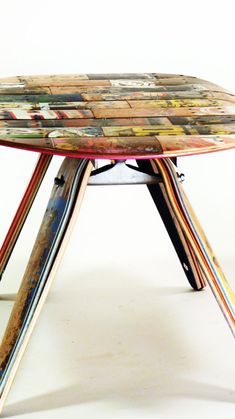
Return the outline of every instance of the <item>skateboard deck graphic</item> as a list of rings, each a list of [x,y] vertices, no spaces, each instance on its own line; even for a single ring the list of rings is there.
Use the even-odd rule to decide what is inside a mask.
[[[112,159],[134,158],[141,159],[180,156],[224,150],[235,147],[235,96],[221,87],[204,80],[188,76],[151,73],[131,74],[88,74],[12,77],[0,80],[0,145],[65,156]]]
[[[20,287],[0,348],[0,412],[1,410],[20,361],[29,339],[37,318],[44,303],[57,267],[60,260],[77,214],[81,204],[92,166],[91,162],[85,159],[65,159],[57,176],[45,214]]]
[[[16,243],[19,235],[23,227],[25,221],[30,210],[37,193],[51,160],[52,156],[42,154],[39,158],[37,164],[33,173],[31,179],[20,204],[3,243],[0,252],[0,278],[1,278]]]
[[[193,250],[186,236],[172,210],[171,205],[166,192],[164,183],[160,183],[155,185],[146,185],[158,210],[174,246],[181,263],[182,267],[191,286],[196,290],[200,290],[205,287],[205,280]],[[153,162],[146,160],[137,160],[137,164],[141,169],[155,173],[159,172]]]
[[[156,159],[154,162],[155,167],[159,170],[162,175],[164,183],[172,208],[193,251],[207,282],[209,285],[215,297],[234,336],[235,336],[235,296],[214,254],[202,228],[188,200],[175,172],[173,164],[170,159]]]
[[[188,281],[196,291],[209,285],[234,335],[235,331],[235,297],[229,285],[187,198],[180,181],[176,165],[177,157],[225,150],[235,147],[235,96],[219,86],[195,77],[172,74],[148,73],[126,74],[93,74],[21,76],[0,79],[0,145],[33,151],[40,153],[36,166],[0,251],[0,277],[4,271],[53,155],[66,156],[56,177],[48,204],[0,346],[0,412],[4,403],[29,339],[44,303],[82,201],[87,185],[114,184],[146,184],[174,246]],[[99,159],[109,159],[112,163],[92,171]],[[136,159],[138,168],[126,163],[126,159]]]

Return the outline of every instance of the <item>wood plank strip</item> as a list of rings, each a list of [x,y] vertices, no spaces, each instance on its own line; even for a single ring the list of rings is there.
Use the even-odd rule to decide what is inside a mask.
[[[189,117],[171,116],[168,118],[171,122],[172,124],[179,125],[183,124],[184,125],[192,125],[196,124],[198,125],[219,124],[228,124],[235,123],[235,114],[233,115],[212,115],[198,116],[194,115],[193,117]],[[148,118],[148,119],[152,121],[154,119],[152,118]]]
[[[196,78],[197,77],[185,76],[168,77],[164,77],[155,77],[157,85],[158,84],[175,84],[173,85],[180,84],[199,84],[199,83],[203,84],[207,84],[208,82],[204,80]]]
[[[21,102],[0,102],[0,110],[3,109],[7,111],[14,109],[31,110],[45,110],[78,109],[82,109],[105,108],[130,108],[129,102],[125,101],[108,101],[86,102],[85,101],[79,102],[52,102],[46,103],[44,102],[40,103],[32,102],[34,103],[26,102]]]
[[[120,79],[110,80],[110,82],[111,86],[118,87],[153,87],[158,84],[155,78],[151,78],[153,79],[145,79],[147,80],[141,79]]]
[[[83,86],[110,86],[111,84],[109,80],[91,80],[87,78],[79,79],[81,78],[72,78],[67,80],[65,79],[58,79],[60,78],[52,79],[42,79],[42,80],[35,78],[26,78],[21,80],[25,82],[25,83],[28,88],[33,87],[43,87],[45,86],[56,87]]]
[[[63,83],[67,81],[69,82],[75,80],[73,81],[80,80],[85,80],[89,77],[85,74],[50,74],[40,75],[36,74],[38,75],[22,75],[6,77],[0,79],[0,84],[5,83],[10,83],[10,84],[23,82],[24,83],[33,83],[37,82],[40,84],[41,82],[46,83],[46,85],[49,83]]]
[[[1,84],[0,87],[0,95],[7,95],[11,94],[18,95],[23,95],[21,94],[28,95],[47,94],[51,94],[51,91],[49,87],[32,87],[30,88],[26,86],[22,85],[13,85]]]
[[[9,110],[0,110],[0,118],[5,120],[10,119],[56,119],[79,118],[93,118],[93,113],[89,110],[85,109],[81,110],[65,110],[67,111],[60,110],[56,111],[52,110],[41,110],[37,111],[29,110],[7,109]]]
[[[33,139],[42,138],[66,138],[73,137],[71,138],[84,137],[93,137],[104,136],[102,127],[92,127],[88,126],[90,127],[70,128],[71,127],[65,128],[8,128],[6,129],[0,128],[0,139],[11,138],[29,138]]]
[[[146,125],[148,126],[132,126],[128,127],[126,126],[122,126],[114,127],[116,126],[108,127],[103,127],[104,136],[126,136],[124,137],[133,136],[141,136],[164,135],[185,135],[185,132],[183,126],[177,126],[171,125],[167,126],[161,125],[156,126],[150,125]],[[2,131],[1,129],[0,132]]]
[[[139,86],[151,87],[155,84],[157,86],[162,86],[169,85],[167,86],[173,85],[177,87],[177,85],[188,85],[192,86],[197,85],[201,85],[210,90],[213,86],[217,88],[215,89],[221,91],[227,91],[220,86],[219,86],[213,83],[209,82],[205,80],[192,77],[183,77],[181,78],[161,78],[163,79],[156,78],[145,80],[138,79],[134,80],[126,79],[127,80],[123,79],[110,80],[111,85],[114,86],[127,86],[125,87],[132,86],[136,86],[141,87]]]
[[[174,107],[217,107],[215,106],[221,107],[225,105],[229,106],[232,102],[228,101],[224,101],[213,99],[181,99],[165,100],[161,99],[163,100],[132,100],[128,101],[129,104],[131,108],[135,108],[160,107],[164,108],[167,107],[173,108]]]
[[[135,92],[125,90],[127,91],[108,93],[81,93],[81,97],[86,101],[124,100],[130,101],[131,100],[149,100],[156,99],[160,100],[187,99],[206,99],[213,98],[216,100],[225,100],[235,102],[235,96],[230,94],[217,92],[207,91],[182,91],[174,92],[176,91],[167,92],[139,91],[133,91]]]
[[[218,149],[223,149],[230,148],[235,146],[235,134],[233,135],[214,135],[204,135],[206,136],[199,135],[177,136],[173,137],[169,136],[156,136],[161,145],[164,155],[171,155],[173,151],[175,155],[184,155],[197,153],[214,151]]]
[[[31,91],[29,90],[43,92],[47,89],[49,90],[49,87],[53,88],[57,87],[58,88],[79,87],[79,86],[83,87],[100,86],[110,86],[111,84],[109,80],[90,80],[84,77],[80,78],[75,76],[74,78],[71,77],[66,79],[66,77],[63,78],[55,77],[50,78],[50,76],[43,78],[34,76],[36,77],[20,77],[13,81],[9,81],[2,79],[0,81],[0,93],[5,90],[7,94],[7,89],[20,93],[20,90],[25,91]]]
[[[164,117],[160,118],[135,118],[97,119],[84,118],[80,119],[44,120],[0,120],[0,128],[32,128],[55,127],[70,127],[97,126],[99,127],[116,125],[114,126],[123,125],[140,125],[157,124],[170,125],[172,124],[168,118]]]
[[[84,74],[70,74],[66,75],[62,74],[64,75],[37,75],[23,76],[19,76],[19,80],[24,83],[28,86],[39,86],[37,87],[44,86],[58,86],[75,85],[86,80],[88,80],[88,76]]]
[[[156,80],[157,84],[166,84],[168,81],[168,84],[187,84],[185,83],[194,84],[198,84],[198,83],[211,85],[212,83],[206,80],[202,79],[192,76],[170,74],[144,73],[107,73],[99,74],[92,73],[88,74],[61,74],[49,75],[47,74],[43,75],[13,76],[1,79],[0,83],[6,83],[13,84],[22,83],[28,84],[28,86],[34,85],[35,86],[57,86],[76,85],[76,83],[85,80],[136,80],[149,79]]]
[[[41,102],[43,103],[26,101],[20,102],[21,101],[13,102],[0,102],[0,110],[4,110],[7,112],[14,110],[12,109],[27,110],[54,110],[69,109],[71,110],[76,109],[117,108],[146,108],[150,107],[152,108],[157,107],[162,108],[185,107],[219,107],[228,106],[231,104],[235,103],[231,101],[224,101],[212,99],[183,99],[165,100],[140,100],[120,101],[122,100],[114,101],[102,101],[86,102],[88,101],[80,102],[47,102],[49,103]]]
[[[155,76],[154,75],[153,73],[112,73],[98,74],[92,73],[94,74],[87,74],[88,78],[91,80],[106,80],[125,79],[132,79],[130,80],[139,79],[151,79]]]
[[[30,95],[21,94],[13,95],[15,94],[1,95],[0,93],[0,102],[2,103],[6,103],[13,102],[11,103],[22,102],[36,103],[65,102],[79,102],[83,101],[83,97],[82,95],[78,93],[79,94],[65,94],[61,95],[43,94]]]
[[[86,93],[86,92],[71,94],[49,94],[45,95],[41,94],[31,95],[18,94],[0,95],[0,103],[8,103],[10,102],[15,103],[19,102],[40,103],[68,102],[95,101],[115,101],[119,100],[123,101],[130,100],[153,100],[151,99],[159,100],[188,99],[210,99],[230,101],[235,102],[235,95],[224,93],[209,91],[177,91],[165,92],[153,91],[149,89],[142,90],[134,89],[134,91],[127,89],[109,88],[111,89],[100,89],[109,93],[93,92]]]
[[[229,131],[229,126],[235,123],[235,115],[227,116],[222,115],[220,116],[205,116],[183,117],[148,117],[124,118],[90,119],[92,118],[69,119],[54,119],[48,120],[44,119],[38,120],[31,119],[25,120],[0,120],[0,128],[48,128],[52,127],[56,128],[63,127],[108,127],[129,126],[149,126],[153,125],[164,126],[176,125],[180,126],[182,125],[193,128],[201,127],[205,127],[209,125],[213,127],[217,125],[223,126],[227,126]]]
[[[139,109],[141,108],[121,109],[94,109],[93,112],[96,118],[117,118],[121,117],[125,118],[134,117],[172,116],[186,116],[217,115],[233,115],[235,112],[235,106],[226,106],[222,108],[214,107],[207,107],[173,108],[147,108]]]
[[[140,82],[145,82],[145,84],[141,83],[133,83],[137,80],[133,80],[131,85],[131,82],[126,84],[125,83],[121,84],[121,81],[115,85],[113,85],[108,88],[104,86],[77,86],[51,87],[50,89],[52,94],[59,94],[92,93],[103,93],[128,92],[132,91],[133,92],[145,91],[148,92],[154,92],[189,91],[206,91],[210,90],[204,85],[183,85],[157,85],[150,81],[150,86],[147,80],[140,80]],[[112,81],[115,82],[115,80]]]
[[[158,79],[158,78],[162,79],[160,78],[177,78],[188,77],[185,75],[180,74],[168,73],[152,73],[154,77]]]
[[[157,125],[135,126],[119,126],[103,127],[104,136],[136,136],[167,135],[171,135],[175,136],[182,135],[188,136],[187,135],[203,134],[201,135],[218,134],[220,135],[225,134],[235,134],[235,124],[225,125],[218,125],[208,125],[202,126],[192,125],[194,126],[186,125]]]
[[[18,76],[12,76],[8,77],[5,77],[0,79],[0,87],[1,85],[2,84],[16,84],[21,83],[20,77]]]
[[[167,77],[167,78],[163,76],[162,78],[156,76],[157,84],[162,85],[160,84],[166,85],[164,84],[172,85],[176,85],[181,83],[184,84],[199,84],[207,86],[209,90],[215,87],[220,91],[224,91],[226,92],[227,90],[220,86],[207,80],[195,77],[190,76],[174,77]]]
[[[191,76],[166,77],[162,76],[164,77],[155,77],[157,81],[157,84],[199,84],[211,84],[209,81],[195,77]]]
[[[94,137],[105,136],[103,137],[125,136],[125,137],[142,136],[164,135],[183,136],[203,134],[201,135],[208,135],[219,134],[217,135],[235,134],[235,124],[225,125],[221,125],[217,124],[217,125],[194,126],[176,125],[158,125],[128,126],[111,126],[93,127],[89,126],[85,127],[72,127],[30,128],[0,128],[0,139],[13,138],[58,138]]]

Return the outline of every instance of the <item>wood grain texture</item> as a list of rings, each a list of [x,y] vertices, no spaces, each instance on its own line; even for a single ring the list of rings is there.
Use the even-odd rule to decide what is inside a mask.
[[[155,73],[110,73],[105,74],[31,75],[11,77],[0,80],[0,144],[45,153],[77,157],[102,158],[112,158],[116,159],[153,157],[176,156],[216,151],[235,147],[234,127],[235,123],[235,96],[216,84],[193,76]]]
[[[146,185],[157,208],[178,256],[184,272],[192,288],[199,291],[206,286],[205,280],[196,256],[174,212],[170,200],[169,200],[164,182]],[[138,159],[136,161],[138,166],[144,171],[148,173],[159,174],[159,171],[155,162],[155,160],[144,160]],[[158,248],[156,248],[156,252],[158,252]]]
[[[175,216],[179,223],[195,255],[207,281],[215,297],[234,336],[235,336],[235,296],[228,282],[211,247],[201,226],[193,210],[182,186],[179,181],[178,177],[172,162],[170,159],[157,159],[153,161],[153,167],[155,166],[156,170],[160,172],[163,178],[166,191]]]
[[[235,96],[221,87],[196,77],[172,74],[148,73],[127,74],[89,74],[16,76],[0,80],[0,145],[43,153],[27,189],[5,241],[0,258],[0,270],[4,268],[26,217],[52,154],[74,157],[65,160],[58,175],[28,264],[0,347],[0,411],[4,402],[40,311],[44,303],[67,236],[73,222],[75,212],[79,209],[92,167],[91,158],[125,159],[129,158],[150,160],[153,170],[162,176],[162,185],[151,186],[153,199],[159,199],[165,206],[159,207],[169,227],[183,267],[187,266],[187,276],[194,289],[203,289],[206,279],[216,298],[231,329],[235,333],[235,299],[215,256],[180,184],[170,157],[212,152],[235,148]]]
[[[80,207],[92,167],[91,161],[84,159],[65,159],[56,178],[62,181],[59,183],[55,182],[45,214],[40,228],[20,287],[17,296],[0,348],[0,412],[22,356],[27,344],[40,311],[44,303],[56,269],[61,258],[64,247],[69,235],[77,213]]]
[[[33,203],[41,184],[51,160],[52,156],[50,155],[45,155],[41,154],[39,158],[29,183],[14,217],[1,247],[0,252],[0,278],[1,278],[19,236]]]

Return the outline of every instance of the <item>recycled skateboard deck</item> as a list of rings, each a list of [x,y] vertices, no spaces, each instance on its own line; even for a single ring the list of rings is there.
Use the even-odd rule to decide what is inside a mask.
[[[200,290],[204,288],[206,284],[205,283],[204,276],[200,268],[194,252],[186,236],[172,210],[170,201],[169,201],[164,183],[160,183],[153,185],[146,185],[158,210],[164,224],[167,230],[178,256],[185,274],[191,286],[196,290]],[[148,172],[159,173],[156,166],[152,167],[151,161],[141,159],[136,161],[140,168]]]
[[[38,316],[44,303],[59,263],[63,253],[81,204],[92,167],[92,163],[85,159],[65,159],[57,176],[55,182],[48,205],[23,278],[0,348],[0,412],[2,408],[18,366],[28,342]]]
[[[155,159],[157,160],[151,161],[155,170],[160,172],[163,178],[164,183],[172,209],[190,245],[207,282],[211,289],[215,297],[234,336],[235,336],[235,296],[225,276],[202,228],[179,181],[175,170],[173,164],[170,159]]]
[[[52,157],[51,155],[41,154],[39,158],[34,171],[16,213],[3,243],[0,250],[0,280],[7,265],[9,259],[22,229],[33,203],[45,174],[50,163]]]
[[[177,156],[183,156],[224,150],[235,147],[235,96],[219,86],[195,77],[171,74],[147,73],[127,74],[89,74],[12,77],[0,80],[0,145],[34,151],[40,153],[38,162],[0,251],[0,274],[3,273],[47,169],[53,154],[66,156],[56,177],[49,202],[40,228],[0,347],[0,412],[3,405],[29,339],[47,295],[83,198],[92,168],[93,163],[90,159],[110,159],[115,166],[117,160],[136,159],[141,176],[145,175],[145,182],[169,234],[187,278],[194,289],[200,290],[208,283],[234,335],[235,331],[235,297],[196,217],[180,182],[175,164]],[[151,184],[146,182],[146,175],[151,178]]]
[[[21,148],[46,153],[77,157],[118,159],[129,158],[156,158],[189,155],[235,148],[235,96],[221,87],[196,77],[171,74],[145,73],[131,74],[92,74],[21,76],[0,79],[0,145]]]

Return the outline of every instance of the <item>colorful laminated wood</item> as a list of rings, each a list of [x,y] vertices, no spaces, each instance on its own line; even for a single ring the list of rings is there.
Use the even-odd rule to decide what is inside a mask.
[[[37,151],[41,153],[59,154],[73,157],[106,158],[114,159],[125,158],[152,158],[187,155],[228,149],[235,147],[235,96],[218,86],[198,78],[178,75],[150,74],[89,74],[85,75],[12,77],[0,80],[0,144]]]
[[[93,74],[26,76],[9,77],[0,80],[0,145],[39,153],[39,159],[2,246],[0,253],[0,274],[3,274],[53,155],[66,156],[55,179],[50,199],[38,233],[0,348],[0,406],[1,410],[41,309],[44,303],[80,206],[87,185],[145,183],[164,223],[189,283],[196,290],[202,290],[208,283],[234,336],[235,334],[235,298],[183,189],[177,167],[177,157],[225,150],[235,147],[235,96],[221,87],[196,77],[172,74],[146,73],[128,74]],[[98,159],[108,159],[110,163],[97,169]],[[125,163],[127,159],[135,159],[138,166]]]

